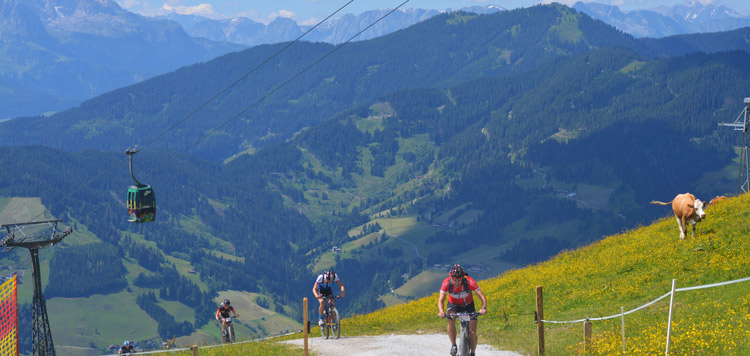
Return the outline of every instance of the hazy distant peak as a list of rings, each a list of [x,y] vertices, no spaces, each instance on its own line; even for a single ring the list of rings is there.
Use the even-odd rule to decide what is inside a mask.
[[[743,27],[750,26],[750,17],[743,16],[732,9],[722,5],[705,4],[696,0],[689,0],[680,5],[676,5],[672,7],[661,6],[645,10],[634,10],[622,13],[617,6],[594,3],[587,3],[577,2],[572,6],[577,10],[618,28],[637,37],[662,37],[681,34],[726,31]]]
[[[483,6],[473,6],[461,8],[460,11],[473,12],[473,13],[482,14],[489,14],[502,11],[506,11],[508,10],[500,6],[492,4],[489,5]]]
[[[104,14],[109,15],[120,15],[128,12],[123,9],[115,2],[111,0],[45,0],[41,7],[43,12],[47,15],[49,20],[53,20],[57,18],[91,16]]]
[[[39,21],[47,33],[53,34],[82,33],[105,36],[133,31],[133,19],[140,17],[142,22],[146,20],[140,16],[131,13],[121,8],[114,0],[0,0],[0,8],[13,9],[24,8],[24,11],[13,11],[0,13],[0,22],[17,24]]]
[[[741,18],[742,16],[735,11],[723,5],[716,6],[711,4],[707,5],[704,5],[697,1],[693,0],[689,0],[682,5],[675,5],[668,14],[674,17],[680,17],[685,20],[690,21],[698,21],[700,22],[712,20],[718,20],[732,18]]]
[[[600,16],[609,16],[620,17],[625,14],[616,6],[606,4],[590,2],[588,3],[579,2],[574,3],[573,8],[578,9],[587,9],[586,13],[594,13]]]

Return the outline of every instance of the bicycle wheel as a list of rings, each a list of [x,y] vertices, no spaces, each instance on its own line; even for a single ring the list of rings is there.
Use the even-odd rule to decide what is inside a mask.
[[[461,322],[461,332],[459,344],[459,351],[458,356],[470,356],[470,343],[469,322]]]
[[[235,341],[235,334],[233,326],[230,326],[228,330],[229,338],[233,344]]]
[[[337,309],[334,308],[333,310],[331,323],[333,330],[333,332],[335,339],[339,339],[341,330],[339,313],[338,313]]]
[[[327,313],[326,317],[324,318],[325,324],[325,337],[327,340],[330,336],[331,328],[331,318],[330,313]]]
[[[228,343],[229,339],[228,338],[228,328],[223,331],[221,335],[223,344],[224,343]]]

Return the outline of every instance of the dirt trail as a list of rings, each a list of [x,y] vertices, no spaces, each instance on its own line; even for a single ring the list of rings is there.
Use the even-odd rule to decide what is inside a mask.
[[[315,337],[308,340],[309,350],[319,356],[400,356],[449,355],[450,343],[446,335],[442,334],[425,334],[423,335],[392,335],[349,337],[342,336],[339,340],[331,339],[327,340],[320,337]],[[523,356],[515,352],[497,350],[487,345],[481,345],[481,339],[476,351],[477,356]],[[303,346],[303,339],[287,341],[298,346]]]

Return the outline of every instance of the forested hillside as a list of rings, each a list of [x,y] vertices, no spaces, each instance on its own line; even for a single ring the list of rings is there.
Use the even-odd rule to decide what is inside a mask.
[[[741,63],[750,57],[745,51],[711,55],[699,54],[679,58],[647,61],[635,52],[621,49],[602,49],[564,59],[536,72],[502,78],[476,80],[444,90],[418,90],[398,92],[381,98],[369,113],[358,110],[349,111],[317,127],[304,132],[291,141],[321,163],[322,171],[286,183],[306,187],[326,185],[357,195],[366,211],[377,222],[384,211],[435,225],[459,223],[454,229],[435,229],[423,240],[427,265],[449,263],[457,250],[499,246],[495,259],[522,264],[539,261],[564,248],[576,246],[650,220],[662,213],[647,203],[651,200],[689,190],[707,199],[735,188],[727,176],[706,186],[698,184],[703,172],[720,171],[734,156],[732,147],[737,138],[720,130],[716,122],[731,119],[741,98],[734,95],[742,89],[719,78],[748,78],[750,74]],[[334,207],[337,202],[318,201],[313,192],[304,204]],[[379,120],[375,109],[388,106],[391,114]],[[363,263],[363,255],[354,250],[351,263]],[[372,127],[377,120],[381,127],[368,136],[366,127]],[[409,263],[412,256],[405,247],[402,260]],[[605,194],[604,202],[597,206],[595,194]],[[356,184],[330,184],[338,179]],[[681,174],[688,166],[694,174]],[[473,214],[477,215],[473,220],[460,222]],[[394,241],[387,247],[404,246]],[[541,183],[539,175],[553,184]],[[701,98],[698,105],[689,98]]]
[[[535,7],[488,15],[457,13],[440,15],[406,29],[373,40],[350,43],[257,105],[253,103],[335,48],[331,44],[298,42],[179,125],[179,132],[172,132],[154,145],[180,150],[229,118],[240,115],[236,120],[192,150],[193,154],[213,160],[221,160],[245,149],[285,140],[304,127],[314,126],[334,114],[360,103],[367,103],[387,93],[406,88],[443,87],[472,79],[527,71],[549,60],[574,53],[583,53],[593,47],[614,46],[639,46],[633,38],[562,5]],[[7,145],[24,145],[42,138],[47,145],[68,150],[91,148],[118,151],[129,145],[145,142],[172,125],[277,52],[286,44],[260,46],[181,69],[128,87],[116,90],[85,102],[78,107],[47,118],[27,118],[0,124],[0,136]]]
[[[309,297],[315,273],[334,266],[346,284],[347,296],[338,306],[347,316],[427,294],[444,275],[443,265],[460,262],[473,267],[476,278],[486,278],[665,215],[668,211],[647,204],[654,199],[665,201],[687,190],[705,200],[736,188],[735,133],[716,124],[734,120],[744,101],[743,84],[750,79],[745,50],[663,58],[632,38],[561,5],[546,5],[489,15],[447,14],[385,37],[346,46],[186,153],[181,152],[317,57],[333,49],[325,44],[299,43],[182,123],[191,111],[279,49],[281,45],[263,46],[182,69],[137,85],[113,91],[53,117],[16,120],[0,124],[5,147],[0,154],[0,197],[35,197],[76,232],[42,257],[50,275],[45,285],[53,327],[75,320],[68,312],[84,305],[103,313],[114,301],[144,326],[113,330],[119,315],[88,315],[85,324],[104,332],[81,341],[68,332],[65,341],[98,345],[117,342],[126,331],[134,341],[188,335],[193,342],[219,335],[211,319],[218,299],[239,298],[258,315],[239,322],[249,336],[269,334],[259,315],[285,315],[288,328],[300,320],[302,297]],[[179,122],[178,126],[135,156],[135,175],[156,189],[157,222],[138,225],[126,223],[125,192],[131,181],[123,149],[145,143]],[[2,265],[10,271],[25,267],[20,251],[2,256]],[[112,261],[112,268],[96,268],[104,261]],[[15,206],[1,199],[4,210]],[[47,146],[17,146],[34,142]]]
[[[191,326],[162,327],[175,323],[167,313],[163,321],[152,311],[153,297],[137,303],[160,324],[157,336],[188,335],[212,320],[219,291],[236,290],[261,293],[273,297],[277,310],[298,319],[299,307],[284,309],[283,305],[298,305],[313,274],[305,269],[310,250],[330,239],[329,231],[345,231],[345,227],[359,224],[363,219],[345,214],[315,225],[297,212],[284,208],[278,194],[266,189],[268,176],[276,163],[289,161],[286,150],[269,148],[253,156],[245,156],[224,166],[183,156],[170,164],[169,169],[157,171],[148,181],[156,187],[159,221],[145,225],[134,225],[127,222],[123,200],[130,180],[126,164],[121,155],[91,151],[72,153],[41,147],[3,149],[0,160],[8,168],[2,172],[2,196],[40,196],[43,202],[57,202],[70,192],[66,187],[79,187],[82,183],[120,161],[118,172],[91,184],[61,204],[51,209],[52,215],[76,226],[78,232],[56,247],[49,263],[50,272],[45,294],[54,301],[56,297],[76,298],[127,291],[133,297],[156,293],[162,302],[175,301],[195,311],[189,316]],[[174,155],[169,152],[145,152],[136,159],[143,171],[153,170],[161,162]],[[15,251],[15,254],[3,254],[5,267],[22,257],[25,251]],[[187,270],[194,270],[201,280],[185,278]],[[140,268],[128,268],[127,280],[120,260]]]

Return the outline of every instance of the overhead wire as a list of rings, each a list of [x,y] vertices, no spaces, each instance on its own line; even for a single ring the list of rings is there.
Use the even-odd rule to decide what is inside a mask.
[[[355,0],[349,0],[348,2],[333,12],[286,45],[242,76],[230,84],[225,88],[204,102],[195,109],[169,127],[142,146],[140,150],[143,150],[188,119],[207,105],[225,93],[240,82],[249,76],[278,55],[283,52],[326,21],[352,3]],[[41,213],[34,217],[28,222],[32,222],[47,212],[51,212],[52,209],[83,189],[102,177],[129,159],[126,157],[116,163],[103,171],[98,175],[71,192],[47,208]]]
[[[225,93],[234,86],[274,58],[279,54],[287,49],[297,42],[303,37],[353,2],[355,0],[351,0],[345,4],[299,36],[295,40],[290,42],[271,56],[259,64],[249,72],[241,77],[214,96],[202,104],[197,108],[156,137],[144,145],[142,149],[148,146],[174,128],[201,109],[214,100]]]
[[[219,130],[240,116],[244,113],[263,101],[268,97],[310,69],[329,56],[337,51],[357,37],[365,31],[373,26],[389,15],[397,10],[410,1],[411,0],[406,0],[398,6],[394,8],[360,31],[345,41],[338,45],[333,49],[293,76],[267,93],[262,97],[232,117],[225,121],[220,125],[212,130],[182,151],[178,153],[150,172],[144,177],[148,177],[158,170],[162,168],[175,159],[188,151]]]
[[[357,33],[335,47],[330,51],[294,75],[236,114],[215,128],[186,148],[165,161],[150,172],[143,176],[147,178],[156,172],[191,149],[216,132],[243,114],[292,81],[347,44],[367,30],[409,2],[411,0],[405,0],[399,5],[391,10]],[[303,36],[299,36],[295,41],[290,43],[271,57],[263,62],[251,71],[252,72],[286,49]],[[353,0],[350,1],[310,29],[305,34],[309,33],[312,29],[318,26],[351,3]],[[82,220],[109,202],[105,201],[80,219]],[[151,144],[166,133],[165,131],[142,147],[144,148]],[[79,191],[85,187],[85,185],[66,196],[61,201],[68,198],[74,193]],[[214,100],[230,88],[226,88],[221,93],[214,96],[209,101]],[[87,183],[87,185],[104,175],[104,172]],[[128,158],[125,158],[112,167],[107,170],[108,172]],[[241,79],[231,84],[230,87],[237,84]],[[195,110],[188,115],[188,117],[193,114],[199,110]],[[173,125],[167,131],[172,129],[178,125]],[[208,102],[201,105],[201,108],[208,104]],[[185,117],[178,122],[183,122],[187,117]],[[32,221],[43,214],[43,213],[32,219]],[[58,201],[53,207],[59,204]],[[246,78],[249,74],[242,77]]]

